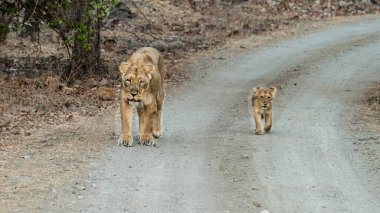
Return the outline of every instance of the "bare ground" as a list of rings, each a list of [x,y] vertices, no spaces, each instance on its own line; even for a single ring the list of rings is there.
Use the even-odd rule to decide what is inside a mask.
[[[117,81],[101,80],[110,78],[117,79],[117,72],[112,72],[108,75],[78,82],[84,86],[73,86],[67,88],[54,80],[60,76],[53,72],[39,78],[28,77],[0,78],[3,96],[8,98],[1,107],[3,113],[13,109],[13,113],[5,115],[0,122],[1,127],[0,156],[0,186],[3,190],[0,194],[0,203],[5,211],[25,211],[44,208],[51,204],[55,210],[74,204],[85,198],[86,191],[96,187],[96,183],[85,181],[91,179],[92,171],[96,171],[100,161],[109,161],[116,160],[108,155],[115,150],[115,141],[118,136],[118,128]],[[231,60],[245,52],[265,46],[291,36],[300,36],[321,28],[330,28],[332,23],[318,22],[311,22],[289,27],[281,27],[281,30],[245,40],[236,41],[230,40],[220,51],[208,56],[210,52],[196,53],[200,50],[192,50],[190,54],[195,56],[188,59],[186,55],[180,60],[172,58],[170,51],[165,55],[169,60],[168,67],[172,68],[169,74],[167,84],[170,87],[168,96],[177,97],[170,91],[181,90],[183,82],[202,79],[206,74],[199,71],[211,66],[227,64],[226,59]],[[369,177],[378,177],[379,153],[379,124],[378,89],[374,88],[367,93],[367,88],[362,88],[353,98],[353,109],[348,110],[347,114],[352,114],[351,128],[354,134],[347,136],[356,148],[351,153],[351,163],[358,168],[363,179],[367,179],[367,187],[376,182],[371,193],[378,195],[378,179]],[[212,151],[216,153],[223,153],[223,159],[209,159],[212,165],[222,165],[218,168],[229,182],[238,183],[246,178],[252,180],[251,190],[256,191],[260,189],[256,172],[246,173],[246,164],[239,165],[235,162],[243,162],[249,159],[251,152],[257,152],[258,148],[249,148],[244,144],[234,147],[234,152],[226,146]],[[293,78],[297,79],[299,67],[276,79],[267,79],[268,82],[272,81],[284,89]],[[238,202],[239,207],[245,205],[257,210],[268,207],[259,195],[250,203]],[[229,109],[232,117],[239,117],[239,113],[244,113],[246,103],[236,105],[242,110],[236,111]],[[66,193],[73,194],[78,201],[70,200],[54,202],[63,195],[70,198]],[[112,51],[124,53],[114,61],[119,61],[127,52],[123,52],[123,46],[117,41],[118,47]],[[228,134],[211,140],[233,140]],[[43,100],[39,109],[35,107],[35,99]],[[239,196],[249,197],[249,191],[242,191]],[[228,186],[224,190],[231,191],[240,189]],[[18,97],[22,96],[21,90],[25,93],[20,104]],[[19,109],[18,104],[32,106]],[[116,170],[107,177],[118,175]],[[20,90],[13,90],[15,85],[19,85]],[[128,168],[137,168],[131,163]],[[218,123],[222,124],[226,121],[221,119]],[[334,25],[344,20],[336,20]],[[219,132],[223,126],[213,131]],[[10,79],[17,81],[10,84]],[[176,152],[174,147],[169,152]],[[238,172],[237,177],[232,171]],[[38,116],[31,116],[34,112]],[[112,38],[121,38],[119,35]],[[375,80],[372,85],[378,84]],[[51,100],[44,98],[50,96]],[[186,135],[185,128],[182,133]],[[210,66],[208,60],[212,61]]]

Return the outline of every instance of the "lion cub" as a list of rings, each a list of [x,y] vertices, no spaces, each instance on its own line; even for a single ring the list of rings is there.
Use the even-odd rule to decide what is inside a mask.
[[[275,86],[272,86],[268,88],[266,87],[254,87],[253,90],[253,95],[251,99],[252,109],[253,116],[256,124],[255,134],[260,135],[270,131],[272,126],[272,101],[275,96],[276,96],[277,90]],[[265,126],[263,130],[263,128],[261,123],[262,122],[260,121],[265,118]]]

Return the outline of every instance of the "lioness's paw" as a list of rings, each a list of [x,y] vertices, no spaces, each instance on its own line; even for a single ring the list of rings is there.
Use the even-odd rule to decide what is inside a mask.
[[[152,139],[146,139],[144,140],[140,140],[140,142],[142,145],[151,146],[156,146],[156,144],[154,140]]]
[[[123,140],[122,145],[126,146],[127,147],[132,147],[133,145],[133,141],[131,141]]]
[[[271,128],[272,127],[266,127],[264,128],[265,132],[270,132]]]
[[[118,145],[122,145],[128,147],[132,147],[133,143],[132,137],[127,137],[127,139],[122,139],[124,138],[119,139],[118,144]]]
[[[161,132],[159,131],[153,131],[153,134],[154,138],[158,138],[161,137]]]
[[[262,129],[258,129],[260,130],[256,129],[255,132],[256,135],[262,135],[266,132]]]

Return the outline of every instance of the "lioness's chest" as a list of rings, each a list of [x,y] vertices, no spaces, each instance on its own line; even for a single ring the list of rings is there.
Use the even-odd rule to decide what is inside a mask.
[[[144,106],[143,102],[137,102],[129,101],[129,104],[137,108],[142,108]]]

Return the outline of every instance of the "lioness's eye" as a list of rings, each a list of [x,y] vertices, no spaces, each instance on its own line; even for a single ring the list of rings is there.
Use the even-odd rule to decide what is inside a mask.
[[[263,99],[265,97],[261,96],[259,97]]]
[[[145,82],[141,80],[140,79],[139,84],[144,84]]]

